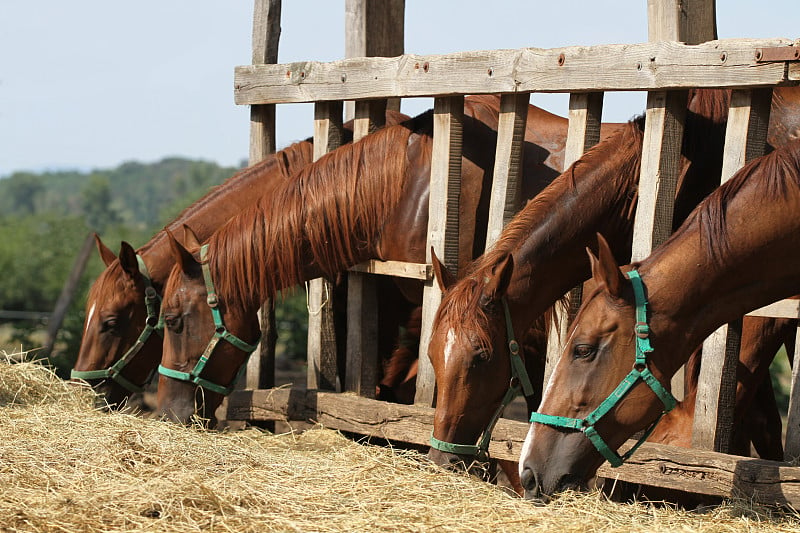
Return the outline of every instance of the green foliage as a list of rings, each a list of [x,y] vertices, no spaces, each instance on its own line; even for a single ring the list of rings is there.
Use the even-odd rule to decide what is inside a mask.
[[[5,275],[0,287],[0,310],[47,312],[52,311],[84,240],[91,230],[100,233],[105,243],[116,253],[122,239],[139,248],[185,208],[212,188],[234,174],[238,169],[219,166],[208,162],[171,158],[152,164],[130,162],[113,169],[84,172],[68,171],[37,174],[20,172],[0,180],[0,270]],[[97,254],[93,254],[59,333],[52,363],[64,372],[74,364],[81,338],[86,297],[90,285],[104,267]],[[0,347],[30,349],[43,345],[43,323],[36,321],[11,321],[3,325],[4,341]],[[305,350],[296,327],[288,327],[292,334],[280,335],[291,339],[288,350]],[[282,322],[291,322],[291,312],[286,311]]]
[[[308,326],[307,319],[308,313],[306,305],[306,291],[302,290],[293,290],[276,299],[275,306],[275,318],[278,337],[275,356],[293,360],[305,360],[307,352]]]

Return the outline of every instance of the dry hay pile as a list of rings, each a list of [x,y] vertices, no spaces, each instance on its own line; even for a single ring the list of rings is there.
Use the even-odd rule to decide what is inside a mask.
[[[269,435],[256,430],[227,433],[215,433],[122,414],[109,414],[94,410],[92,392],[62,382],[41,365],[0,363],[0,531],[106,531],[443,531],[695,531],[800,530],[800,522],[791,517],[773,521],[763,511],[727,506],[701,516],[654,506],[612,504],[594,495],[563,497],[547,507],[537,507],[486,484],[432,467],[420,455],[353,443],[334,432],[320,429],[297,435]]]

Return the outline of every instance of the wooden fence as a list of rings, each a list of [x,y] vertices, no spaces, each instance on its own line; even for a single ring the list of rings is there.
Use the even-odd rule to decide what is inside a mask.
[[[643,155],[634,235],[633,260],[640,260],[669,235],[688,88],[732,88],[733,95],[725,142],[723,181],[749,160],[763,153],[773,87],[800,83],[797,43],[786,39],[714,39],[713,14],[709,20],[709,1],[683,2],[682,11],[673,0],[649,1],[650,43],[468,52],[426,56],[362,57],[326,63],[312,61],[270,65],[263,54],[254,55],[254,64],[235,68],[234,91],[236,104],[251,105],[254,115],[276,103],[315,102],[315,157],[337,146],[341,140],[342,101],[355,100],[355,140],[381,124],[388,98],[434,97],[434,134],[428,242],[450,270],[458,270],[458,194],[447,194],[460,188],[461,126],[464,94],[502,94],[488,233],[489,246],[519,206],[516,195],[527,106],[530,92],[570,92],[569,129],[565,167],[598,140],[604,91],[648,91]],[[430,274],[430,256],[425,265],[371,261],[352,270],[348,299],[347,382],[341,385],[346,394],[324,391],[336,386],[335,354],[322,316],[310,319],[308,389],[264,390],[269,378],[231,396],[227,418],[243,420],[313,419],[329,427],[426,446],[431,431],[434,378],[427,351],[433,316],[442,296]],[[647,484],[722,496],[745,493],[766,501],[800,504],[800,469],[777,463],[722,455],[729,449],[738,348],[724,327],[706,342],[696,410],[693,451],[645,444],[630,465],[614,470],[603,468],[601,475]],[[424,279],[423,325],[415,406],[405,406],[372,401],[377,373],[374,273]],[[500,420],[489,447],[493,457],[517,460],[528,424]],[[800,411],[797,374],[800,361],[796,353],[785,450],[788,456],[800,456]],[[750,314],[798,318],[798,301],[782,301]],[[268,27],[269,6],[280,2],[256,0],[254,50],[261,49],[259,28]],[[322,282],[315,282],[310,307],[318,309],[323,299]],[[561,335],[554,333],[548,360],[559,352]]]

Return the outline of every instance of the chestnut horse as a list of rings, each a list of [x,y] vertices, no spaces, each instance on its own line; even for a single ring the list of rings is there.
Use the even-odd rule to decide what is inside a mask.
[[[263,198],[214,234],[208,241],[207,278],[212,279],[226,330],[243,341],[238,347],[225,342],[216,345],[214,356],[196,366],[214,331],[212,312],[206,304],[206,289],[199,260],[174,240],[176,266],[165,289],[163,314],[167,324],[158,397],[161,412],[183,422],[195,411],[195,385],[181,380],[193,371],[202,374],[206,385],[212,380],[219,386],[205,387],[204,416],[209,417],[246,359],[246,347],[259,337],[255,311],[260,303],[280,290],[317,276],[334,276],[351,265],[372,258],[423,263],[426,244],[430,163],[432,140],[432,114],[428,112],[401,125],[385,128],[352,145],[341,147],[298,173],[283,189]],[[460,255],[468,261],[483,249],[491,181],[495,150],[499,97],[472,97],[466,101],[463,135]],[[530,199],[558,174],[568,121],[529,105],[526,139],[524,149],[522,196]],[[409,301],[420,303],[421,282],[401,280]],[[197,239],[187,247],[195,253],[201,240]],[[618,125],[606,125],[608,135]]]
[[[161,231],[136,252],[128,243],[122,242],[119,258],[96,237],[98,250],[106,268],[91,286],[87,299],[83,339],[73,371],[73,377],[87,380],[103,393],[108,404],[117,405],[143,386],[161,359],[162,341],[160,335],[154,333],[158,312],[158,298],[150,291],[150,324],[147,328],[148,315],[146,291],[149,284],[158,295],[174,263],[165,233]],[[310,163],[313,156],[312,143],[305,141],[291,145],[257,164],[239,172],[186,209],[167,227],[175,232],[185,223],[190,223],[198,235],[206,237],[257,197],[267,193],[298,169]]]
[[[614,451],[636,432],[655,422],[673,401],[664,386],[700,342],[720,326],[756,308],[800,293],[800,220],[800,174],[800,140],[796,140],[748,164],[703,202],[669,240],[623,275],[607,242],[598,234],[598,255],[589,252],[593,280],[598,288],[588,294],[570,330],[568,342],[546,388],[539,412],[534,414],[520,460],[521,479],[529,497],[541,498],[568,488],[582,488],[605,459],[619,465],[623,459]],[[619,383],[627,372],[629,388]],[[616,402],[606,398],[616,388]]]
[[[642,120],[632,122],[621,132],[594,147],[525,207],[507,226],[493,249],[467,268],[465,277],[445,292],[435,320],[429,352],[436,376],[437,390],[431,458],[441,464],[465,461],[464,455],[450,451],[459,448],[470,452],[490,423],[508,389],[511,371],[504,306],[509,308],[511,319],[508,329],[517,332],[525,331],[566,292],[589,276],[589,270],[581,259],[584,248],[593,242],[595,230],[608,235],[613,250],[619,257],[629,257],[642,146]],[[730,92],[699,90],[690,93],[682,153],[683,157],[681,183],[677,194],[674,220],[677,225],[695,205],[718,185]],[[797,118],[800,107],[800,90],[775,89],[769,141],[777,145],[798,132]],[[531,403],[539,403],[536,395]]]

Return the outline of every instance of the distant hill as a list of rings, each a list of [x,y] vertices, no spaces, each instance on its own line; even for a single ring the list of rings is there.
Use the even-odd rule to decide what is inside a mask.
[[[19,172],[0,180],[0,215],[20,217],[43,214],[68,217],[85,217],[88,226],[102,232],[111,227],[122,226],[135,231],[144,231],[162,226],[210,188],[233,175],[238,169],[231,167],[222,167],[214,163],[177,158],[167,158],[155,163],[127,162],[113,169],[102,169],[85,172],[66,171],[37,173]]]

